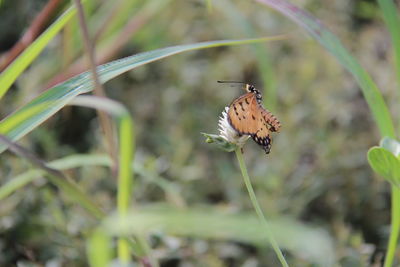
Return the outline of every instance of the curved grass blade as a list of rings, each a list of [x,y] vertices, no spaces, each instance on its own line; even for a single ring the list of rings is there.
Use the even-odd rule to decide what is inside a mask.
[[[124,236],[135,234],[142,234],[154,232],[172,235],[183,236],[216,240],[231,240],[253,244],[262,248],[268,245],[267,238],[267,233],[262,225],[256,216],[249,214],[229,214],[221,210],[210,207],[200,209],[195,207],[188,209],[179,209],[169,206],[162,206],[154,205],[132,211],[125,219],[115,215],[104,220],[103,228],[109,235]],[[289,218],[285,219],[271,219],[270,224],[271,228],[277,240],[283,247],[299,257],[315,263],[319,266],[332,266],[334,257],[333,243],[330,237],[320,229],[313,227],[307,226]]]
[[[0,122],[0,134],[6,135],[10,139],[14,141],[17,140],[35,128],[54,114],[79,94],[90,92],[93,88],[90,72],[85,72],[67,81],[55,86],[37,97],[32,101],[23,107],[7,117]],[[97,70],[101,82],[104,83],[117,76],[123,73],[148,63],[170,56],[184,52],[214,47],[246,44],[284,39],[287,36],[281,35],[280,36],[252,39],[212,41],[192,44],[181,45],[163,48],[141,53],[128,57],[107,63],[98,67]],[[0,153],[4,151],[8,146],[0,143]],[[36,109],[33,113],[31,109]]]
[[[22,174],[15,177],[11,180],[0,186],[0,201],[13,193],[20,188],[24,187],[26,185],[39,177],[43,177],[45,173],[45,172],[38,169],[35,169]]]
[[[389,31],[391,36],[394,53],[394,62],[397,74],[398,84],[400,90],[400,30],[399,32],[400,26],[400,16],[398,13],[398,9],[395,3],[391,0],[378,0],[379,5],[382,11],[384,20],[387,27]]]
[[[15,143],[14,143],[7,138],[0,134],[0,142],[7,144],[14,153],[22,158],[26,159],[34,165],[38,167],[46,173],[45,177],[52,183],[59,187],[63,191],[75,201],[85,208],[94,216],[99,219],[105,215],[101,209],[80,189],[78,185],[71,180],[60,171],[56,169],[49,167],[44,161],[37,157],[29,151]],[[25,182],[24,180],[19,182]],[[15,187],[20,185],[14,185]]]
[[[57,170],[62,170],[80,167],[83,166],[111,166],[112,160],[106,155],[73,155],[67,157],[50,162],[46,165]],[[44,176],[45,172],[39,169],[32,169],[28,171],[14,177],[9,181],[0,186],[0,201],[13,193],[20,188],[21,188],[35,180],[40,178]]]
[[[12,64],[3,71],[0,75],[0,100],[19,76],[32,62],[55,36],[66,24],[76,13],[76,9],[72,6],[66,11],[44,32],[27,48],[25,50],[18,58],[14,60]]]
[[[85,166],[96,166],[111,167],[112,161],[108,155],[104,154],[75,154],[77,155],[72,155],[49,162],[47,165],[52,168],[59,170],[63,170],[82,167]],[[171,183],[164,178],[153,172],[148,170],[145,166],[138,162],[131,165],[132,171],[134,170],[136,174],[146,178],[150,182],[158,186],[175,205],[180,207],[185,206],[184,201],[180,195],[179,190],[173,183]],[[0,185],[0,201],[12,194],[17,190],[25,186],[35,180],[43,177],[45,173],[39,169],[31,169],[21,174],[11,178],[8,182]]]
[[[309,32],[314,39],[315,39],[331,53],[353,76],[356,80],[361,88],[364,96],[367,102],[379,129],[381,136],[388,136],[394,139],[395,133],[393,123],[390,114],[383,98],[378,88],[369,75],[343,45],[340,40],[314,17],[304,10],[284,0],[255,0],[258,2],[265,4],[278,11],[298,24]]]

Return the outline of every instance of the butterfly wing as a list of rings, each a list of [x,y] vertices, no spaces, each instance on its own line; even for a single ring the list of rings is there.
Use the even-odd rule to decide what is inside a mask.
[[[261,112],[261,115],[268,126],[268,129],[272,132],[279,132],[281,125],[278,119],[269,111],[265,109],[260,105],[259,107]]]
[[[257,127],[256,118],[254,112],[256,105],[257,107],[257,102],[254,93],[249,92],[241,96],[234,100],[231,104],[228,112],[228,116],[229,122],[234,129],[240,134],[244,134],[251,135],[257,131]]]
[[[263,148],[267,154],[270,152],[272,141],[270,133],[279,131],[281,126],[277,118],[259,104],[256,98],[256,94],[252,92],[249,92],[235,99],[230,106],[228,113],[228,118],[231,125],[238,133],[250,135],[256,143],[263,147]]]
[[[265,118],[264,113],[265,110],[259,103],[256,108],[257,108],[255,112],[257,114],[256,119],[257,117],[257,131],[253,134],[251,136],[254,141],[261,146],[262,146],[266,153],[267,154],[269,154],[271,147],[272,143],[272,139],[270,134],[271,130],[271,128],[269,124]]]

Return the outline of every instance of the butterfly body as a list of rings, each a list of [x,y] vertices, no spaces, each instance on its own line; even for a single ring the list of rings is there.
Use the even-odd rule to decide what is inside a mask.
[[[228,113],[228,120],[231,126],[241,135],[250,135],[256,143],[263,147],[263,148],[267,154],[270,152],[272,141],[270,133],[273,132],[279,132],[281,126],[278,119],[262,106],[262,96],[259,90],[258,90],[252,85],[246,84],[244,88],[247,93],[235,99],[230,105]]]

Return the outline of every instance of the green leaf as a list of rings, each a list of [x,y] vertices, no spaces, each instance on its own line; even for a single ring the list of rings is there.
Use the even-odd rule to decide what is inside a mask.
[[[375,172],[387,180],[394,185],[398,187],[400,186],[400,160],[393,155],[390,151],[384,148],[380,147],[372,147],[368,152],[368,160],[370,165]]]
[[[268,246],[269,244],[266,231],[257,217],[251,214],[235,214],[229,213],[221,209],[217,209],[210,207],[199,208],[193,207],[189,209],[179,209],[168,206],[151,205],[141,209],[132,211],[127,217],[123,218],[116,216],[110,217],[104,221],[103,226],[106,232],[111,235],[122,236],[128,236],[132,234],[142,234],[154,232],[162,234],[217,240],[231,240],[253,244],[262,247]],[[331,266],[334,256],[333,243],[327,233],[315,227],[307,226],[292,219],[287,218],[285,219],[274,219],[270,220],[270,225],[275,237],[280,245],[294,254],[304,259],[319,264],[318,266]]]
[[[351,73],[361,88],[364,96],[367,102],[380,131],[381,136],[395,137],[395,132],[391,116],[384,100],[378,88],[369,75],[343,45],[340,40],[313,16],[304,10],[284,0],[255,0],[269,6],[280,12],[287,17],[309,32],[313,38],[319,42],[324,47]]]
[[[238,147],[234,144],[229,142],[220,136],[218,135],[213,134],[201,133],[202,135],[206,137],[205,143],[212,143],[216,145],[219,148],[223,150],[228,152],[232,152],[236,150],[237,148]]]
[[[79,94],[90,92],[93,88],[90,72],[85,72],[77,76],[52,88],[40,95],[28,104],[7,117],[0,122],[0,133],[15,141],[31,131],[58,111]],[[278,40],[286,38],[285,36],[275,36],[275,37],[252,39],[214,41],[168,47],[138,54],[128,57],[110,62],[100,66],[97,69],[101,82],[104,83],[126,72],[135,68],[164,58],[170,56],[184,52],[214,47],[247,44],[267,41]],[[4,151],[8,146],[0,143],[0,153]]]

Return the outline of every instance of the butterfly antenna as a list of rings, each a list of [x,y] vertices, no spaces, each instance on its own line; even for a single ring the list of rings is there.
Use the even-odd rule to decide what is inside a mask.
[[[240,84],[244,85],[243,88],[244,90],[248,91],[248,89],[247,88],[251,85],[246,82],[238,81],[221,81],[219,80],[216,82],[220,83],[235,84]],[[232,85],[231,86],[232,88]]]
[[[235,83],[244,84],[248,84],[246,82],[238,81],[223,81],[219,80],[216,82],[221,83]]]

